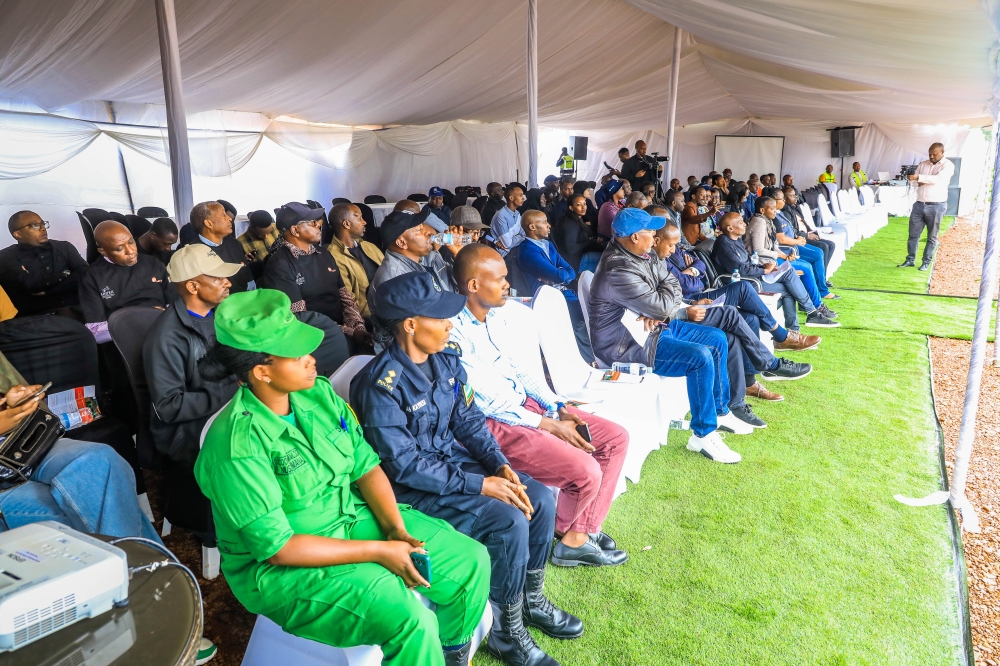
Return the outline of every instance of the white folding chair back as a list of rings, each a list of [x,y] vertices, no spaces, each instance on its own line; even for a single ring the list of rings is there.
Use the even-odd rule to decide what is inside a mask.
[[[349,402],[349,396],[350,384],[354,376],[364,368],[375,357],[370,355],[362,355],[350,357],[330,376],[330,380],[332,387],[337,395],[346,402]]]
[[[837,219],[826,198],[823,194],[818,194],[818,208],[822,225],[825,226],[836,223]]]
[[[581,307],[584,320],[589,334],[590,333],[589,306],[590,290],[594,275],[592,271],[584,271],[579,275],[578,284],[578,297]]]
[[[830,205],[835,216],[839,216],[842,212],[839,206],[839,202],[837,198],[838,185],[835,183],[822,183],[826,190],[826,198]]]
[[[848,190],[838,190],[836,197],[837,202],[839,205],[840,212],[837,217],[857,214],[855,210],[854,210],[850,195]]]
[[[874,191],[867,185],[863,185],[859,188],[860,192],[861,202],[864,208],[867,209],[874,207],[876,204]]]
[[[799,204],[799,208],[806,224],[808,230],[813,231],[816,229],[816,224],[813,218],[811,209],[807,203],[804,202]]]

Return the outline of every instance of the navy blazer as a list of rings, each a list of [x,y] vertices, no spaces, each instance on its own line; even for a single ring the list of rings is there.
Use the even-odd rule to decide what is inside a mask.
[[[547,245],[549,252],[547,256],[543,249],[530,239],[526,239],[519,245],[518,265],[527,284],[529,293],[533,295],[542,284],[567,286],[563,294],[569,300],[578,300],[575,292],[567,287],[576,277],[576,272],[558,252],[554,244],[546,238],[543,242]]]

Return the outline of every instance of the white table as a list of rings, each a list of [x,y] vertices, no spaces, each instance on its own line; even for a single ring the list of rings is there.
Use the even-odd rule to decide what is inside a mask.
[[[890,215],[899,216],[908,216],[916,195],[916,188],[909,188],[906,181],[892,181],[887,185],[880,185],[876,194],[878,202],[888,209],[887,211]]]

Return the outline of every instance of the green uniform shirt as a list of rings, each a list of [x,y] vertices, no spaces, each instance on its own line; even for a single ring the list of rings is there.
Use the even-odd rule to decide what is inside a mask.
[[[204,494],[211,500],[218,542],[222,557],[221,568],[237,599],[251,612],[263,614],[280,607],[320,585],[327,579],[355,570],[357,564],[312,568],[279,567],[265,561],[279,551],[294,533],[347,539],[363,499],[351,489],[353,483],[380,463],[349,407],[334,392],[327,378],[319,376],[313,388],[289,394],[297,427],[292,426],[261,403],[246,386],[241,388],[210,426],[195,466],[195,476]]]

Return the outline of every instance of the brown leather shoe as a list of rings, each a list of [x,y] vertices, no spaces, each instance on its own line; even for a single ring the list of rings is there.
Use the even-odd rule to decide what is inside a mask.
[[[746,389],[746,396],[755,398],[766,401],[778,402],[784,400],[783,396],[769,390],[758,381]]]
[[[788,330],[785,342],[774,342],[774,351],[801,351],[816,348],[821,341],[821,337],[813,335],[802,335],[799,331]]]

